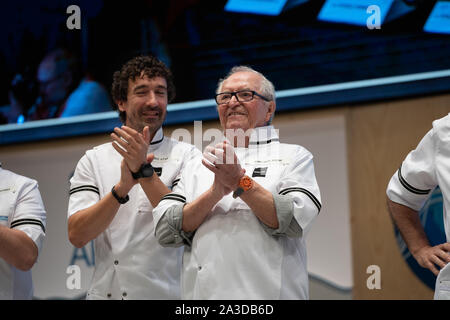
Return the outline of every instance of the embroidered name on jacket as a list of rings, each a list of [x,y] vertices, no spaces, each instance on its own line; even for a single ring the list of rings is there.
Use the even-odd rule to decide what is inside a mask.
[[[257,167],[259,168],[255,168],[252,174],[252,177],[265,177],[266,175],[266,174],[268,167]]]
[[[159,177],[161,176],[162,172],[162,167],[153,167],[154,171],[157,175]]]

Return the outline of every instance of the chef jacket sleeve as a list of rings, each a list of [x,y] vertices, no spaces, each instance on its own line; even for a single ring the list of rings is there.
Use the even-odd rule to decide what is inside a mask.
[[[87,152],[79,161],[77,165],[73,176],[70,180],[69,202],[68,209],[68,217],[97,203],[100,199],[100,195],[97,180],[96,182],[92,163]]]
[[[406,206],[416,211],[420,210],[432,190],[437,186],[437,182],[435,166],[435,157],[436,143],[434,137],[435,134],[432,128],[423,138],[419,143],[415,150],[411,151],[406,157],[399,168],[391,178],[386,191],[388,198],[392,201]]]
[[[321,202],[320,191],[316,180],[312,154],[303,147],[298,146],[293,159],[284,171],[277,185],[276,191],[273,195],[279,223],[279,228],[270,230],[266,225],[264,229],[273,235],[285,235],[291,237],[302,237],[309,229],[311,223],[318,214],[321,208]]]
[[[18,195],[10,226],[15,229],[22,231],[30,237],[36,245],[38,249],[38,252],[40,252],[45,235],[46,219],[46,213],[38,187],[38,182],[32,179],[25,178],[25,181],[16,185]]]
[[[184,182],[186,178],[185,172],[190,170],[183,168],[183,169],[174,181],[171,192],[162,197],[157,207],[153,209],[154,225],[154,230],[155,236],[161,245],[167,247],[176,247],[184,245],[189,245],[190,247],[194,232],[184,232],[182,229],[183,210],[186,200],[184,188],[185,188]],[[196,156],[201,157],[200,152]]]

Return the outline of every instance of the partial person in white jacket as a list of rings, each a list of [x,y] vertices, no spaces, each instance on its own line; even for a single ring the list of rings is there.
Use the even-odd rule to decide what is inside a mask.
[[[277,131],[270,124],[276,109],[274,85],[260,73],[246,66],[234,67],[218,85],[216,99],[220,121],[224,134],[223,142],[206,148],[202,158],[193,159],[186,166],[176,187],[164,197],[154,211],[156,236],[163,246],[185,246],[182,277],[182,299],[308,299],[308,280],[305,237],[321,207],[320,193],[315,176],[312,154],[301,146],[280,143]]]
[[[450,114],[433,122],[432,128],[422,139],[416,148],[410,152],[392,177],[387,188],[387,198],[388,208],[394,222],[398,228],[409,250],[417,261],[419,265],[430,270],[437,276],[435,299],[450,299],[450,259],[450,245],[449,241],[450,237],[450,158]],[[433,190],[438,184],[442,192],[444,213],[444,224],[447,242],[431,247],[419,217],[418,213]]]
[[[112,94],[124,126],[115,129],[111,136],[113,141],[96,147],[90,150],[80,159],[70,183],[70,195],[68,211],[68,229],[70,242],[77,247],[81,247],[94,240],[95,268],[90,287],[87,294],[87,299],[180,299],[181,249],[163,248],[154,237],[152,211],[163,195],[167,194],[176,183],[186,160],[201,152],[190,144],[176,141],[163,135],[162,125],[167,113],[167,104],[174,96],[174,87],[171,72],[163,63],[154,57],[142,56],[131,59],[114,76]]]
[[[46,217],[46,213],[36,181],[1,168],[0,163],[0,300],[8,300],[12,299],[25,300],[32,299],[33,295],[32,268],[36,261],[41,250],[45,235]]]

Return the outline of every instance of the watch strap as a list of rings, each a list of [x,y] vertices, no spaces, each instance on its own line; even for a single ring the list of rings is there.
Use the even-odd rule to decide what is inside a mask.
[[[133,179],[137,180],[137,179],[146,177],[150,177],[152,176],[154,172],[154,168],[152,167],[151,163],[145,163],[141,165],[141,166],[137,172],[131,172]],[[151,170],[152,170],[150,175],[145,175],[143,172],[143,171],[149,169],[147,168],[151,168]]]
[[[120,204],[124,204],[129,201],[129,197],[127,194],[125,197],[121,197],[119,196],[118,195],[115,190],[115,186],[113,186],[111,190],[111,192],[114,197]]]
[[[246,191],[250,190],[253,187],[254,183],[252,179],[249,176],[245,175],[240,179],[238,188],[233,192],[233,198],[236,198]]]
[[[142,177],[141,171],[141,167],[137,172],[131,172],[133,179],[137,180],[138,179]]]
[[[233,198],[237,198],[238,197],[243,193],[244,193],[244,189],[240,187],[238,187],[233,193]]]

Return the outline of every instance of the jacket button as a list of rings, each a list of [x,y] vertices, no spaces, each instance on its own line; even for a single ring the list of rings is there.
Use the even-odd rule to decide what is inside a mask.
[[[111,298],[111,293],[108,293],[107,296],[109,298]]]
[[[116,259],[114,262],[115,265],[118,265],[119,263],[118,259],[117,261]]]
[[[199,272],[202,268],[202,266],[198,266],[198,267]]]
[[[125,292],[123,292],[122,296],[125,297],[127,296],[127,293]]]

